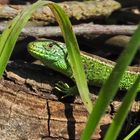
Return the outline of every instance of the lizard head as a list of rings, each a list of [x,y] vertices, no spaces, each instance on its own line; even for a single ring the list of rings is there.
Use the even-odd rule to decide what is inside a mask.
[[[29,45],[27,47],[28,51],[31,55],[37,59],[38,59],[46,66],[55,70],[56,71],[58,71],[65,74],[66,75],[70,75],[70,73],[69,73],[71,70],[67,57],[67,51],[66,47],[63,43],[51,40],[50,41],[49,39],[44,41],[40,40],[42,41],[37,41],[29,43]]]

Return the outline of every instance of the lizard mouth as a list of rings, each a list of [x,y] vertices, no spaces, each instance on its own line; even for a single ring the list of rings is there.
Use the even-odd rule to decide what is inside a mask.
[[[34,57],[39,58],[45,54],[43,50],[42,46],[38,46],[38,47],[34,45],[35,44],[31,42],[30,44],[29,42],[29,45],[27,47],[28,52]]]

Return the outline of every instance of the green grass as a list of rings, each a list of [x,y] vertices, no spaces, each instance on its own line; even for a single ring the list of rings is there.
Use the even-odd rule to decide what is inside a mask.
[[[128,44],[128,47],[123,51],[118,60],[116,65],[107,81],[106,82],[102,87],[99,93],[99,96],[93,108],[92,112],[89,116],[86,126],[86,127],[82,135],[81,140],[89,139],[92,134],[95,130],[96,127],[100,120],[101,115],[102,116],[110,102],[113,98],[118,90],[119,82],[121,79],[124,72],[127,68],[134,56],[137,50],[140,45],[140,25],[139,25],[133,36]],[[115,120],[112,124],[113,126],[110,127],[108,134],[107,132],[107,138],[112,140],[116,139],[115,134],[114,135],[112,138],[112,130],[110,130],[113,127],[113,133],[117,133],[118,134],[122,125],[124,121],[125,116],[126,117],[130,107],[131,103],[135,97],[137,92],[137,88],[140,81],[139,76],[137,81],[136,79],[136,82],[130,90],[126,95],[125,100],[120,108],[121,109],[124,105],[123,112],[125,109],[126,113],[123,113],[122,111],[118,111],[119,115],[119,119],[120,123],[122,121],[121,125],[119,127],[116,125],[114,126],[114,123],[117,121]],[[128,98],[130,98],[130,102],[128,104]],[[117,118],[116,118],[118,121],[118,115]],[[108,137],[109,134],[110,137]]]
[[[124,138],[124,140],[129,140],[136,132],[140,131],[140,125],[138,125],[133,131]]]
[[[10,23],[9,24],[2,34],[1,38],[0,39],[0,77],[1,77],[5,69],[7,63],[11,54],[18,37],[23,27],[24,27],[31,16],[32,13],[38,8],[44,5],[48,5],[54,14],[56,19],[59,24],[68,50],[69,56],[71,63],[71,65],[76,82],[82,99],[88,111],[91,112],[93,106],[90,98],[86,80],[85,81],[86,78],[82,64],[82,62],[80,58],[80,54],[78,44],[74,33],[72,30],[72,26],[67,15],[66,14],[57,4],[41,0],[34,4],[23,11],[23,12],[16,16],[14,20]]]
[[[89,91],[88,89],[86,77],[84,71],[83,65],[81,60],[80,55],[78,44],[74,33],[72,29],[72,26],[67,15],[66,14],[57,4],[47,1],[43,0],[39,0],[39,1],[35,3],[27,8],[22,12],[15,17],[7,26],[2,34],[1,38],[0,39],[0,76],[1,78],[14,47],[20,33],[22,29],[30,18],[32,13],[38,8],[44,5],[48,5],[52,11],[60,27],[67,47],[71,65],[76,83],[82,100],[89,113],[88,121],[81,137],[81,140],[86,140],[90,139],[91,136],[97,126],[100,119],[104,113],[111,100],[112,100],[115,95],[118,88],[119,82],[124,72],[127,68],[134,56],[140,44],[140,25],[138,28],[128,45],[128,46],[124,51],[118,60],[116,66],[112,72],[109,78],[101,89],[99,93],[99,98],[98,98],[94,107],[89,96]],[[115,138],[113,139],[116,139],[121,127],[128,112],[131,104],[135,97],[136,96],[137,88],[140,78],[138,78],[132,87],[128,92],[124,98],[124,99],[123,103],[115,117],[115,118],[106,135],[105,139],[112,139],[112,133],[115,133]],[[119,128],[114,124],[116,124],[118,119],[120,120]]]

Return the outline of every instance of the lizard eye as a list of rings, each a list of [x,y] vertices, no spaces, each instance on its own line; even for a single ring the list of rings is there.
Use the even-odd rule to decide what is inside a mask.
[[[49,44],[48,47],[51,48],[53,47],[53,44]]]

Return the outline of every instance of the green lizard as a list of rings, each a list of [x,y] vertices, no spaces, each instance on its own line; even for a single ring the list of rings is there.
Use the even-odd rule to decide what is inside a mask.
[[[46,40],[44,41],[38,41],[29,43],[28,48],[29,53],[34,57],[42,61],[44,65],[67,76],[68,77],[73,79],[74,80],[71,67],[70,68],[69,58],[67,54],[67,50],[65,44],[63,44],[63,43],[51,40]],[[81,52],[81,56],[85,71],[89,85],[91,85],[102,86],[105,81],[106,81],[112,70],[115,64],[115,62],[108,60],[98,56],[89,54],[84,52]],[[127,90],[134,82],[140,73],[140,68],[136,67],[131,67],[129,66],[127,71],[124,74],[121,81],[120,82],[119,88]]]

